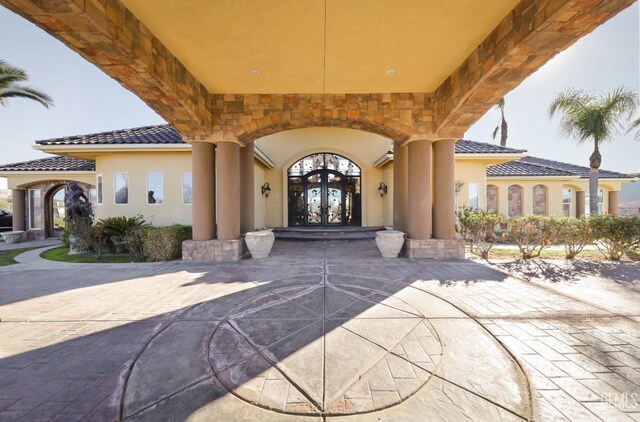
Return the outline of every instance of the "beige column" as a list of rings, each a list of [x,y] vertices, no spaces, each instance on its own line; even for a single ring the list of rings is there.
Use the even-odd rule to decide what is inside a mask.
[[[207,240],[211,240],[215,238],[215,145],[207,142],[192,142],[192,214],[193,240],[200,241]]]
[[[585,201],[586,197],[585,195],[585,191],[576,191],[576,217],[581,217],[585,215]]]
[[[254,144],[252,143],[243,148],[240,148],[240,227],[241,233],[245,233],[255,229],[255,198],[254,175]]]
[[[433,237],[439,239],[455,239],[455,204],[454,200],[455,190],[455,139],[446,139],[438,141],[433,144],[433,178],[434,182],[433,191]]]
[[[393,226],[395,230],[406,232],[407,228],[407,208],[408,186],[408,146],[401,146],[401,142],[394,142],[393,181]]]
[[[408,237],[412,239],[427,239],[431,238],[431,225],[432,221],[431,206],[431,142],[427,140],[412,141],[408,147],[408,184],[407,217],[407,227]]]
[[[216,193],[218,240],[234,240],[240,237],[240,171],[239,145],[231,142],[222,142],[217,144],[216,153]]]
[[[26,191],[21,189],[12,189],[12,229],[15,231],[26,231],[26,214],[25,209],[26,195]]]
[[[617,191],[609,191],[608,196],[608,200],[609,204],[608,207],[608,211],[610,214],[619,215],[618,194],[620,193]]]

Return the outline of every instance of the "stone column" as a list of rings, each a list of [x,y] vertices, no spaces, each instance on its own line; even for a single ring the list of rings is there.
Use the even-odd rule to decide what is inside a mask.
[[[395,230],[407,232],[407,209],[408,187],[408,146],[401,146],[401,142],[394,142],[393,197],[393,226]]]
[[[619,211],[618,196],[619,192],[617,191],[609,191],[608,196],[608,203],[609,201],[608,211],[610,214],[619,215]]]
[[[197,241],[210,240],[215,239],[215,145],[207,142],[192,142],[192,214],[193,240]]]
[[[241,233],[245,233],[255,229],[255,198],[254,175],[254,144],[252,143],[243,148],[240,148],[240,227]]]
[[[585,195],[585,191],[576,191],[576,217],[581,217],[585,215],[585,201],[586,197]]]
[[[240,235],[240,171],[239,144],[228,142],[222,142],[217,144],[216,153],[216,194],[217,216],[218,240],[230,240],[239,239]]]
[[[434,179],[433,196],[433,237],[439,239],[453,239],[456,237],[455,226],[455,204],[454,200],[455,190],[455,139],[446,139],[438,141],[433,144],[433,175]]]
[[[410,143],[408,147],[408,183],[407,220],[406,224],[409,239],[427,239],[431,238],[431,225],[432,221],[431,204],[431,142],[427,140],[418,140]]]
[[[26,211],[25,207],[26,197],[26,191],[22,189],[12,189],[12,215],[12,229],[15,231],[26,231]]]

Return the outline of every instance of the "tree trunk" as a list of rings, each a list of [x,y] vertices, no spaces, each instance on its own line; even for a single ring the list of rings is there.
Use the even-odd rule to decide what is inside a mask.
[[[590,158],[589,185],[589,205],[590,215],[594,215],[598,214],[598,187],[599,169],[601,162],[601,154],[600,154],[597,142],[596,143],[594,150]]]
[[[503,113],[502,117],[501,128],[501,142],[500,144],[502,147],[506,147],[506,145],[508,134],[508,126]]]

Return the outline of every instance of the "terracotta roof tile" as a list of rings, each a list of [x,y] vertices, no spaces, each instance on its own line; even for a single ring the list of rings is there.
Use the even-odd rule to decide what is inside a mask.
[[[4,165],[0,165],[0,171],[13,171],[17,172],[36,171],[95,171],[95,162],[86,160],[63,156],[54,156],[46,158]]]

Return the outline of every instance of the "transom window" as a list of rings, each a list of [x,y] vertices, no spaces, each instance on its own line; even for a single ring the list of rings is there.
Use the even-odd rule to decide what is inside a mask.
[[[328,170],[333,170],[348,176],[360,176],[361,170],[357,165],[348,159],[337,154],[329,153],[318,153],[304,157],[293,164],[288,170],[288,176],[301,176],[313,171],[325,169]]]

